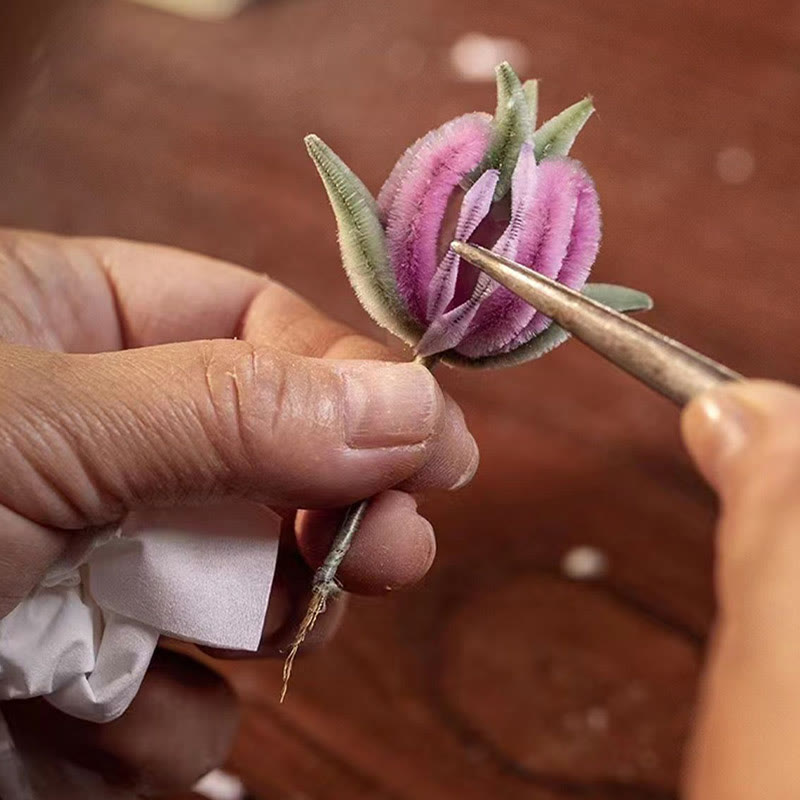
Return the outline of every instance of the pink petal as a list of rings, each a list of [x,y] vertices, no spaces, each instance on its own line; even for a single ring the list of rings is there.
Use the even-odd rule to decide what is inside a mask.
[[[556,158],[543,161],[538,167],[538,178],[532,203],[526,203],[527,215],[516,241],[515,260],[552,278],[562,279],[562,271],[567,284],[577,289],[583,286],[597,252],[600,237],[599,208],[593,184],[579,164],[573,160]],[[501,288],[483,302],[464,339],[457,347],[459,352],[470,357],[479,357],[507,351],[529,340],[548,326],[550,320],[537,313],[513,294]]]
[[[490,288],[487,281],[479,281],[469,299],[455,308],[436,318],[428,327],[415,348],[415,353],[420,356],[427,356],[453,349],[461,342],[481,305],[481,301],[486,295]]]
[[[486,310],[489,305],[489,315],[493,314],[492,306],[500,306],[508,302],[506,296],[516,297],[481,273],[469,298],[465,301],[433,321],[416,347],[416,352],[421,355],[428,355],[456,347],[474,327],[480,325],[480,320],[488,318]],[[523,230],[526,218],[531,215],[537,180],[537,168],[532,147],[527,144],[522,147],[512,180],[511,217],[504,231],[492,249],[500,255],[513,259],[516,255],[517,245]],[[514,330],[523,327],[533,312],[528,305],[524,304],[526,316]],[[473,188],[486,176],[486,172]],[[469,235],[478,227],[476,223]]]
[[[546,170],[540,175],[541,167],[536,164],[532,145],[526,144],[521,148],[518,161],[513,175],[511,193],[511,218],[504,232],[492,249],[496,254],[515,260],[520,260],[520,250],[529,247],[531,238],[541,238],[547,231],[547,218],[542,212],[543,203],[549,195],[550,190]],[[490,296],[483,301],[462,343],[463,347],[480,354],[492,352],[507,342],[526,326],[535,313],[532,307],[504,288],[492,282],[493,289]]]
[[[499,177],[499,170],[488,170],[480,176],[473,186],[468,190],[463,200],[453,238],[462,241],[467,241],[488,214],[492,204],[495,190]],[[440,316],[453,298],[460,259],[449,247],[430,283],[428,293],[427,318],[432,321]]]
[[[426,321],[428,288],[438,265],[437,251],[439,235],[448,201],[453,191],[465,176],[470,173],[481,160],[488,145],[491,132],[488,115],[471,114],[456,119],[427,135],[409,150],[400,160],[381,191],[377,202],[385,223],[390,261],[395,271],[398,289],[414,317],[424,325]]]
[[[511,192],[511,218],[505,230],[492,250],[499,255],[512,260],[516,260],[518,245],[521,238],[525,236],[527,225],[534,212],[537,195],[538,170],[532,145],[526,143],[522,145],[517,163],[512,177]]]
[[[578,192],[577,203],[570,243],[561,270],[558,275],[558,280],[573,289],[580,290],[586,283],[599,250],[601,235],[601,220],[598,196],[592,180],[576,161],[574,164]]]
[[[588,278],[599,249],[601,237],[601,218],[598,197],[592,180],[577,162],[572,161],[567,164],[572,169],[577,191],[577,203],[568,248],[557,278],[562,283],[576,290],[582,289]],[[509,351],[529,341],[548,327],[551,321],[549,317],[537,312],[529,324],[509,344],[505,349]],[[554,160],[543,164],[560,162]]]
[[[400,185],[410,170],[413,163],[421,149],[429,145],[432,139],[445,135],[450,126],[460,123],[467,118],[478,118],[484,121],[487,125],[491,124],[491,115],[481,112],[477,112],[463,115],[429,132],[407,148],[398,160],[383,185],[377,197],[377,202],[385,224],[386,220],[386,214],[393,203]]]

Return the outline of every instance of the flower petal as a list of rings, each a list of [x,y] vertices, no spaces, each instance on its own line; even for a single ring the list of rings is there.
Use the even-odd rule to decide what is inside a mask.
[[[451,366],[469,367],[479,369],[485,369],[512,366],[543,356],[569,339],[569,334],[557,324],[550,324],[546,330],[528,342],[508,352],[480,358],[469,358],[455,351],[449,351],[442,358],[443,362]],[[650,310],[653,306],[652,299],[643,292],[625,287],[609,284],[586,284],[581,293],[621,312],[632,312]]]
[[[516,258],[519,242],[526,235],[525,231],[531,217],[535,212],[535,204],[537,200],[538,168],[531,143],[524,143],[520,149],[519,155],[512,179],[511,210],[511,217],[505,230],[492,249],[497,254],[512,260]]]
[[[381,219],[385,226],[388,212],[394,201],[401,183],[407,176],[415,159],[422,149],[429,147],[432,143],[448,136],[452,127],[460,127],[466,119],[471,119],[478,124],[483,122],[488,133],[492,118],[489,114],[482,112],[474,112],[454,119],[431,131],[417,140],[405,150],[396,163],[380,190],[377,199]]]
[[[495,192],[495,199],[500,199],[506,195],[511,185],[521,146],[533,137],[533,127],[526,94],[516,74],[506,61],[496,67],[497,93],[497,107],[492,123],[492,138],[483,160],[470,177],[470,181],[475,181],[486,169],[499,169],[500,177]]]
[[[491,207],[499,175],[498,170],[487,170],[464,195],[453,238],[462,241],[467,241],[487,215]],[[453,297],[458,272],[459,256],[449,247],[430,283],[427,310],[427,320],[433,320],[442,315]]]
[[[308,151],[322,179],[337,221],[342,259],[345,270],[361,304],[377,323],[408,343],[414,343],[420,336],[420,326],[412,319],[397,289],[393,272],[390,267],[383,229],[378,218],[376,203],[367,189],[357,177],[322,140],[310,134],[305,140]]]
[[[485,153],[490,137],[490,126],[486,115],[471,114],[457,119],[428,134],[414,149],[412,154],[404,156],[387,183],[379,196],[378,204],[386,224],[386,236],[390,261],[396,278],[398,290],[414,318],[423,326],[426,320],[428,288],[438,265],[438,239],[447,204],[453,191],[467,174],[473,170]]]
[[[588,97],[567,108],[560,113],[543,124],[534,134],[534,143],[537,161],[554,156],[567,156],[578,134],[594,111],[593,100]]]
[[[506,232],[493,250],[502,256],[510,258],[551,278],[558,278],[570,246],[578,200],[579,181],[585,174],[572,160],[562,159],[543,162],[537,166],[534,179],[525,171],[526,163],[521,152],[519,169],[521,174],[517,185],[526,189],[520,204],[518,220],[514,220],[514,214]],[[502,286],[483,302],[464,340],[458,346],[459,352],[470,357],[480,357],[502,352],[516,342],[535,320],[535,309]],[[533,336],[531,331],[525,341]]]
[[[424,357],[451,350],[461,342],[481,305],[481,301],[490,289],[488,281],[479,281],[469,299],[460,305],[433,320],[415,347],[415,354]]]
[[[566,249],[563,255],[558,244],[558,251],[545,249],[532,257],[524,253],[519,254],[523,264],[534,264],[539,271],[573,289],[579,290],[587,280],[599,249],[601,232],[599,201],[592,180],[577,161],[569,159],[554,159],[543,162],[540,168],[544,174],[555,176],[554,185],[570,183],[574,190],[575,202],[571,228]],[[535,337],[548,327],[550,319],[538,311],[505,349],[513,349]],[[556,272],[553,268],[559,260],[561,265]]]
[[[601,237],[601,217],[598,197],[593,181],[578,162],[569,160],[563,169],[574,169],[577,192],[577,202],[568,249],[558,276],[559,281],[572,288],[581,288],[588,278],[599,249]],[[556,168],[554,164],[565,162],[547,161]]]
[[[533,309],[509,291],[487,277],[484,273],[480,273],[472,294],[465,302],[434,319],[415,350],[420,355],[428,355],[456,347],[467,336],[471,337],[473,328],[484,330],[487,326],[500,327],[508,331],[507,335],[509,339],[527,323],[533,313]],[[492,249],[496,254],[512,259],[516,256],[518,242],[522,233],[527,219],[532,214],[537,180],[537,168],[532,146],[526,142],[521,148],[512,183],[511,218],[501,236]],[[522,320],[512,322],[505,314],[511,307],[523,316]],[[448,256],[452,254],[458,264],[458,257],[451,250]],[[470,192],[482,182],[482,176]],[[466,238],[456,235],[461,241]]]

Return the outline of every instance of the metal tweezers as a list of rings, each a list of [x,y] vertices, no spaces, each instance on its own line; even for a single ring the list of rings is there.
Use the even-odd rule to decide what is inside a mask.
[[[481,247],[455,241],[450,246],[458,255],[546,315],[568,332],[608,360],[659,393],[682,406],[694,396],[723,382],[742,380],[744,376],[641,323],[534,271]]]

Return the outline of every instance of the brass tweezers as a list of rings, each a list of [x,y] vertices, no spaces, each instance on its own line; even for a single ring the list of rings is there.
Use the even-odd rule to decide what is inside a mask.
[[[611,362],[682,407],[694,396],[722,382],[742,380],[742,376],[725,366],[664,335],[640,322],[515,262],[501,257],[482,247],[455,241],[450,246],[459,256],[479,269],[553,320],[565,330]]]

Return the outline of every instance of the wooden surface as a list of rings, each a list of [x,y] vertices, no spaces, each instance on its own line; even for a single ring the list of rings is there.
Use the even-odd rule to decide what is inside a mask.
[[[305,132],[320,133],[376,191],[404,146],[426,130],[463,111],[494,108],[492,84],[460,81],[448,61],[451,44],[468,31],[517,37],[528,52],[527,75],[542,77],[541,104],[546,115],[591,91],[600,110],[575,149],[597,181],[604,209],[605,239],[594,277],[643,287],[657,300],[648,321],[745,373],[800,381],[796,310],[800,286],[800,61],[800,4],[791,0],[733,3],[723,0],[531,0],[402,0],[286,0],[262,3],[224,25],[193,23],[120,2],[99,4],[70,36],[14,129],[4,134],[0,149],[0,220],[5,224],[160,241],[204,251],[269,272],[355,326],[369,329],[339,267],[332,220],[323,192],[301,143]],[[336,644],[298,668],[288,704],[277,706],[280,665],[254,662],[224,666],[247,708],[233,764],[263,800],[298,798],[475,798],[660,800],[673,797],[712,605],[710,584],[713,502],[680,449],[674,409],[572,342],[541,362],[497,374],[442,373],[442,380],[461,402],[483,450],[476,482],[456,496],[438,497],[426,507],[439,535],[439,559],[429,579],[416,591],[356,603]],[[609,559],[608,575],[595,582],[571,583],[559,569],[564,552],[581,543],[600,548]]]

